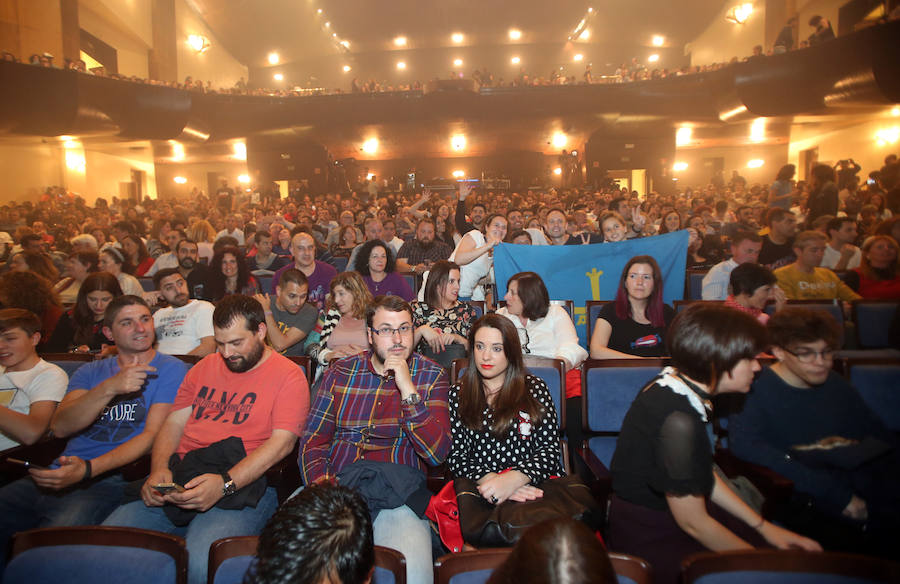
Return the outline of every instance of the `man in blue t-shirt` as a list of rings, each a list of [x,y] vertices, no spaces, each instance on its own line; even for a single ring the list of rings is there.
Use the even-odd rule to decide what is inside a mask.
[[[125,482],[119,469],[149,452],[156,434],[168,414],[177,391],[188,368],[180,359],[156,352],[154,348],[155,337],[153,320],[148,307],[141,298],[129,295],[114,299],[106,309],[103,332],[117,345],[118,356],[85,364],[72,375],[67,392],[52,418],[51,429],[55,436],[70,438],[62,455],[47,469],[31,468],[28,476],[0,488],[0,559],[5,559],[7,541],[15,532],[38,527],[99,524],[121,501]]]

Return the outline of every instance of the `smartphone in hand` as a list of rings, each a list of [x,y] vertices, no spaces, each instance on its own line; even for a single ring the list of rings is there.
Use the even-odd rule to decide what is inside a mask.
[[[27,469],[47,470],[48,467],[40,465],[35,464],[31,462],[13,458],[7,458],[6,461],[10,463],[23,466]]]
[[[183,493],[186,489],[182,486],[173,482],[163,483],[153,485],[153,489],[163,495],[168,494],[174,492]]]

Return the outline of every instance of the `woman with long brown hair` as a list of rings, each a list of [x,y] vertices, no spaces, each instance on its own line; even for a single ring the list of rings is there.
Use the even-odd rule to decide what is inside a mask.
[[[309,336],[308,347],[309,356],[324,366],[334,360],[354,355],[369,349],[369,344],[365,320],[365,312],[368,305],[372,302],[373,298],[361,276],[357,272],[341,272],[330,281],[331,292],[328,296],[325,310],[321,314],[314,330]]]
[[[61,317],[57,326],[45,349],[49,352],[62,352],[69,351],[86,353],[93,352],[103,352],[106,346],[112,346],[113,342],[103,334],[102,329],[106,307],[114,298],[122,295],[122,291],[116,277],[106,272],[98,272],[88,276],[80,287],[75,306]]]
[[[549,389],[541,379],[529,374],[524,364],[518,331],[508,318],[495,314],[487,314],[473,324],[469,334],[469,365],[460,381],[450,389],[449,398],[452,439],[451,451],[447,461],[448,467],[454,475],[477,481],[480,494],[489,502],[497,504],[509,499],[516,501],[532,500],[543,496],[539,485],[552,476],[562,475],[557,415]]]

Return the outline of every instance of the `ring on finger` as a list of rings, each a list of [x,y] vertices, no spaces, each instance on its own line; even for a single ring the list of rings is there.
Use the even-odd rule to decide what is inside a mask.
[[[498,502],[498,500],[496,496],[492,495],[490,499],[493,504],[497,504]]]

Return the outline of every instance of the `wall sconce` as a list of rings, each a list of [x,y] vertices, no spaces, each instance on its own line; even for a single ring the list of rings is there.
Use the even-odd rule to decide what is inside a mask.
[[[201,35],[189,35],[187,42],[192,49],[199,54],[206,52],[211,46],[209,40],[205,37]]]
[[[744,3],[735,6],[726,14],[726,20],[735,24],[744,24],[753,11],[753,3]]]

